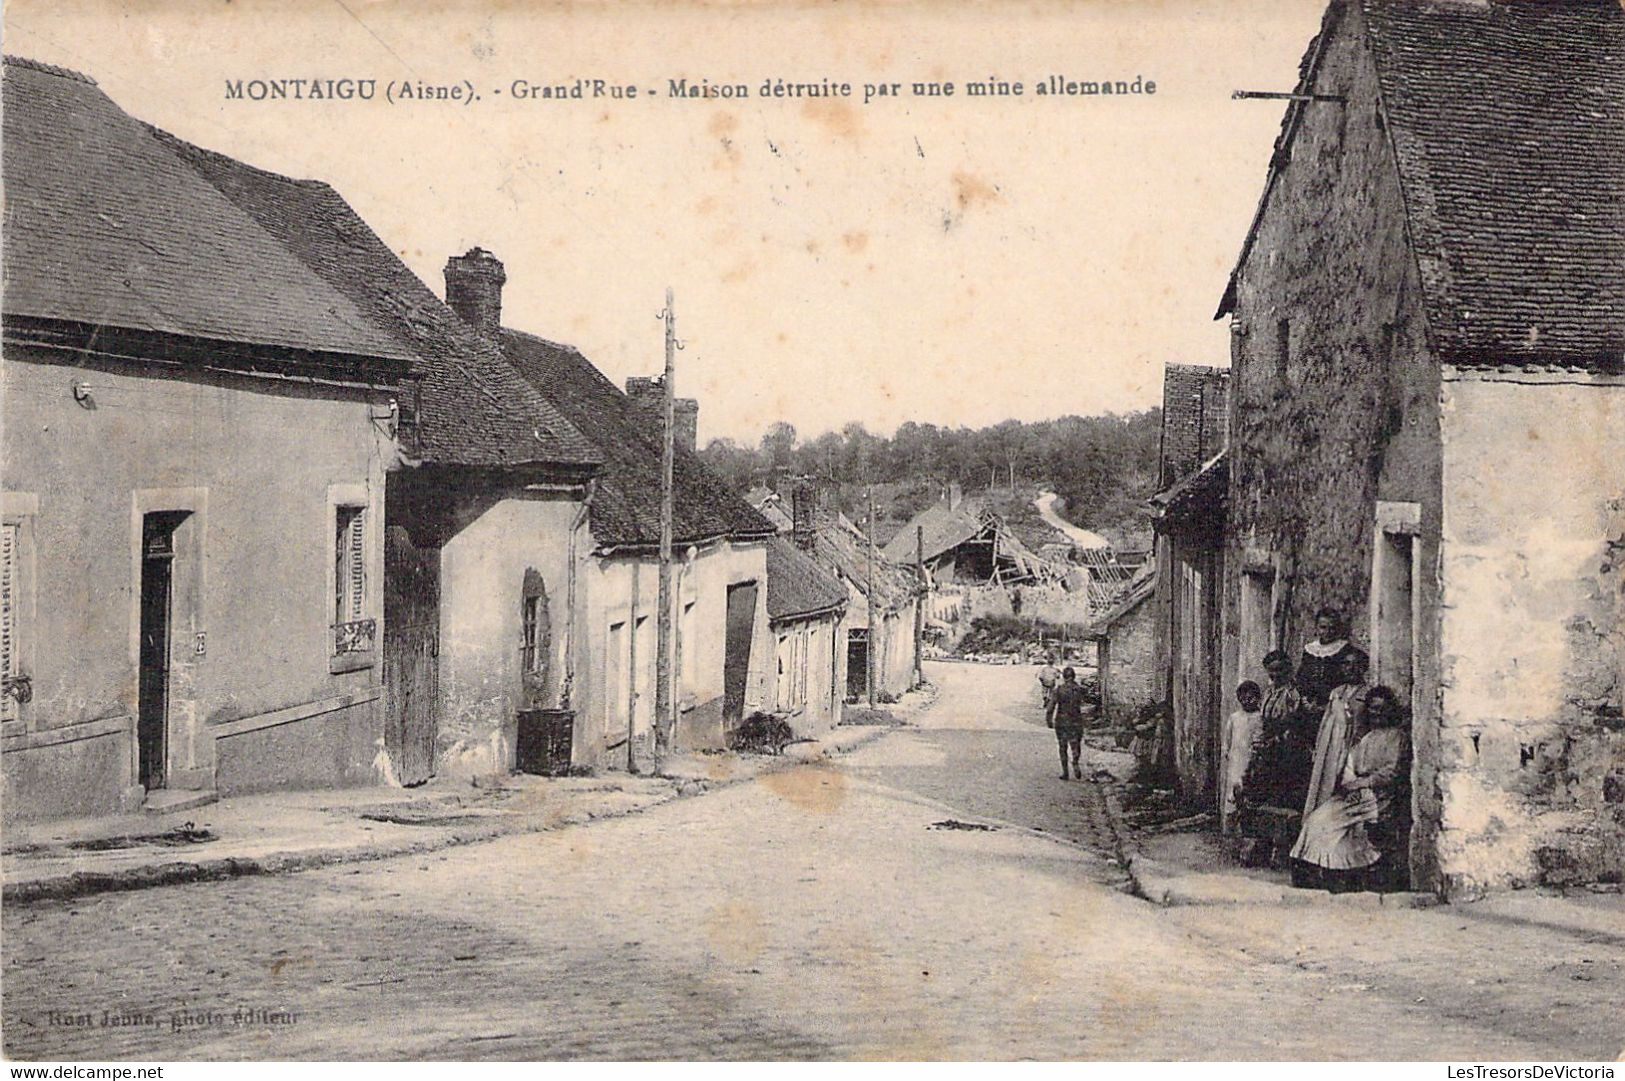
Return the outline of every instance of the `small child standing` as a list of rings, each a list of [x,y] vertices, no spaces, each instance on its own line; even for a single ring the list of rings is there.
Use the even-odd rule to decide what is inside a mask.
[[[1222,822],[1226,832],[1234,832],[1236,828],[1236,803],[1238,793],[1262,732],[1262,692],[1257,683],[1250,680],[1238,684],[1236,696],[1239,707],[1228,719],[1223,762],[1223,803]]]

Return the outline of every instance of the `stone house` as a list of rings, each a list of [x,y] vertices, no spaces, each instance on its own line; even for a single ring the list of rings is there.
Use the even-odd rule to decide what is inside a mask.
[[[1180,798],[1193,803],[1209,799],[1214,791],[1221,720],[1225,699],[1219,659],[1223,535],[1229,466],[1224,451],[1227,429],[1230,372],[1225,368],[1172,364],[1166,366],[1159,457],[1159,491],[1149,502],[1155,534],[1154,562],[1156,645],[1153,696],[1170,710],[1174,772]]]
[[[867,699],[871,595],[867,587],[873,570],[874,673],[876,698],[895,698],[915,686],[919,659],[916,646],[916,620],[922,618],[932,597],[911,567],[891,560],[878,545],[871,556],[865,534],[843,514],[822,505],[825,497],[815,482],[805,478],[792,484],[789,500],[767,486],[753,489],[745,498],[784,535],[793,536],[797,548],[811,557],[822,571],[844,589],[848,600],[838,626],[836,679],[848,703]]]
[[[1321,604],[1343,607],[1373,659],[1373,679],[1393,686],[1411,702],[1413,744],[1411,870],[1415,885],[1454,897],[1531,884],[1618,878],[1625,869],[1625,729],[1620,704],[1625,645],[1620,554],[1625,548],[1625,10],[1611,0],[1540,3],[1338,0],[1306,53],[1252,224],[1217,315],[1232,319],[1228,518],[1223,539],[1223,684],[1232,685],[1273,645],[1296,651]]]
[[[817,563],[811,552],[815,538],[805,530],[800,535],[774,537],[767,546],[767,609],[774,646],[774,664],[769,668],[770,688],[765,700],[771,710],[785,718],[799,737],[822,735],[839,723],[845,689],[843,681],[844,645],[840,627],[850,600],[845,586]]]
[[[445,302],[428,289],[330,186],[271,174],[157,133],[160,140],[409,359],[415,383],[398,401],[398,452],[385,478],[382,584],[383,755],[375,755],[382,778],[407,785],[430,777],[622,762],[628,734],[645,748],[653,705],[659,452],[646,418],[575,350],[501,328],[502,265],[480,249],[447,262]],[[681,675],[679,745],[720,746],[727,726],[764,699],[771,656],[764,597],[766,522],[715,482],[686,448],[678,452],[676,535],[682,561],[674,603]]]
[[[1114,603],[1090,625],[1085,638],[1096,643],[1097,667],[1102,715],[1115,721],[1130,717],[1142,708],[1158,702],[1156,670],[1157,608],[1155,604],[1156,569],[1148,564],[1133,578]]]
[[[636,378],[625,395],[574,348],[493,324],[500,304],[500,279],[495,290],[485,289],[483,306],[467,312],[471,321],[501,346],[505,359],[597,448],[604,461],[582,510],[577,558],[585,563],[574,605],[584,655],[573,687],[579,762],[621,761],[627,739],[648,744],[655,703],[661,454],[659,410]],[[680,399],[674,465],[674,658],[678,717],[675,747],[722,748],[741,718],[771,702],[775,656],[768,618],[768,543],[777,534],[774,526],[723,485],[698,458],[693,445],[698,404]],[[448,265],[448,296],[459,291],[457,260]]]
[[[211,183],[167,136],[128,116],[86,76],[8,56],[4,64],[5,231],[3,437],[0,746],[7,817],[51,817],[192,806],[225,793],[377,781],[384,774],[381,641],[386,473],[398,462],[397,403],[413,398],[414,355]]]

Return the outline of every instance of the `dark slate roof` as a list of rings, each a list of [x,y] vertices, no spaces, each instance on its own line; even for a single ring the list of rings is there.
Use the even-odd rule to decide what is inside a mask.
[[[790,538],[780,535],[770,541],[767,548],[767,610],[770,618],[776,620],[805,618],[838,611],[847,603],[848,595],[845,586],[817,563],[812,557],[800,550]]]
[[[1137,609],[1155,593],[1156,569],[1154,563],[1148,563],[1137,572],[1123,591],[1106,610],[1092,620],[1086,637],[1096,639],[1108,637],[1113,626]]]
[[[986,527],[976,503],[963,502],[951,509],[946,501],[940,501],[921,510],[884,546],[883,553],[892,561],[912,565],[918,555],[920,536],[917,530],[923,530],[923,559],[931,560],[981,535]]]
[[[1166,488],[1196,471],[1224,447],[1227,437],[1229,369],[1185,364],[1166,364],[1164,380],[1159,465],[1159,485]]]
[[[500,343],[509,363],[587,438],[605,460],[590,512],[592,529],[597,542],[606,547],[644,547],[658,544],[661,478],[661,451],[647,418],[636,410],[624,393],[576,349],[513,330],[503,330]],[[679,447],[674,460],[674,542],[682,546],[718,538],[765,538],[777,534],[774,526],[742,499],[729,491],[695,455]]]
[[[499,348],[465,323],[411,272],[336,191],[323,182],[287,178],[194,146],[153,128],[152,133],[303,262],[412,353],[422,380],[421,402],[409,434],[413,455],[427,463],[498,468],[536,465],[593,466],[603,457],[551,402],[510,367]]]
[[[195,172],[167,141],[123,111],[87,77],[35,62],[7,56],[4,63],[5,315],[343,356],[406,361],[411,353]]]
[[[1401,177],[1435,347],[1444,361],[1557,363],[1586,366],[1625,358],[1625,10],[1617,0],[1491,2],[1480,5],[1396,0],[1362,0]]]
[[[1568,367],[1613,367],[1625,356],[1625,8],[1611,0],[1360,0],[1366,38],[1378,73],[1382,108],[1392,138],[1433,347],[1441,361],[1460,364],[1547,364]],[[1240,274],[1305,107],[1297,101],[1288,105],[1262,199],[1216,317],[1232,310]],[[1299,92],[1313,90],[1321,57],[1343,7],[1333,3],[1300,68]]]
[[[841,515],[820,511],[815,516],[816,529],[813,556],[861,595],[868,591],[870,562],[867,544],[862,534]],[[897,610],[920,592],[920,584],[913,572],[886,558],[877,547],[873,562],[874,599],[879,610]]]

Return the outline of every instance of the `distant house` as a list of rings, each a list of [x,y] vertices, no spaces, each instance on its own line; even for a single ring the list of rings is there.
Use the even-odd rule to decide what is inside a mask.
[[[647,384],[632,383],[632,396],[623,393],[574,348],[510,329],[488,330],[521,375],[600,450],[605,463],[583,508],[577,554],[590,568],[586,589],[576,595],[578,625],[586,649],[589,680],[576,679],[573,700],[584,761],[612,761],[629,738],[641,744],[649,741],[656,700],[660,478],[660,420],[647,401]],[[680,563],[674,572],[674,658],[678,720],[674,740],[679,748],[719,748],[745,715],[769,702],[773,654],[767,609],[767,548],[776,528],[715,478],[693,451],[695,405],[691,402],[679,408],[681,438],[674,459],[674,552]],[[448,294],[457,294],[458,265],[448,263]],[[487,308],[499,308],[499,291],[493,301],[486,285]]]
[[[745,500],[768,520],[779,533],[789,533],[792,528],[792,520],[783,498],[774,490],[765,486],[757,486],[746,493]]]
[[[1181,797],[1194,802],[1209,797],[1215,788],[1220,723],[1225,699],[1219,660],[1220,596],[1223,566],[1222,552],[1229,465],[1223,451],[1227,433],[1229,370],[1221,368],[1172,364],[1165,368],[1158,492],[1150,501],[1155,533],[1155,576],[1157,643],[1155,696],[1172,711],[1174,769]]]
[[[766,706],[787,719],[798,736],[820,735],[839,723],[845,690],[842,677],[846,644],[840,627],[851,599],[844,584],[823,568],[811,553],[816,538],[806,532],[794,538],[780,535],[769,542],[767,549],[767,611],[775,647]]]
[[[1224,684],[1250,672],[1270,645],[1297,651],[1320,605],[1341,606],[1372,655],[1374,680],[1393,685],[1410,703],[1413,752],[1410,864],[1414,885],[1459,897],[1510,886],[1615,880],[1625,871],[1625,745],[1622,594],[1625,499],[1625,12],[1615,1],[1449,3],[1365,0],[1329,4],[1287,111],[1257,212],[1217,314],[1231,316],[1233,373],[1222,600]]]
[[[3,443],[0,744],[7,817],[39,817],[185,807],[222,795],[284,787],[374,782],[388,773],[383,743],[385,473],[397,464],[399,407],[416,399],[413,349],[319,275],[224,191],[169,137],[128,116],[85,76],[8,56],[4,64],[5,283],[4,290]]]
[[[1144,707],[1157,702],[1156,640],[1155,567],[1147,565],[1131,582],[1112,605],[1095,620],[1085,637],[1097,643],[1097,674],[1100,686],[1102,713],[1115,720],[1129,716]]]
[[[1039,575],[1044,562],[1017,537],[1000,518],[974,500],[963,500],[956,483],[945,498],[917,513],[882,549],[886,558],[899,565],[913,566],[921,558],[933,582],[939,585],[958,584],[987,584],[1003,585],[1032,580]]]

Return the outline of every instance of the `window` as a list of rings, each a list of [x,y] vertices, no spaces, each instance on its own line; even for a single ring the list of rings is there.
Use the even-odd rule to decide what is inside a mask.
[[[606,700],[605,718],[608,729],[605,740],[611,745],[623,741],[626,733],[629,699],[627,673],[630,645],[627,624],[625,620],[609,625],[606,646],[607,659],[605,692]]]
[[[524,676],[535,681],[545,677],[551,650],[551,626],[548,597],[542,577],[534,568],[527,568],[523,579],[521,611],[521,669]]]
[[[336,508],[335,565],[334,585],[335,589],[334,623],[338,624],[361,619],[364,613],[365,585],[365,549],[364,544],[365,506],[341,506]]]
[[[333,554],[333,656],[343,662],[333,672],[368,666],[375,646],[376,620],[367,617],[366,530],[366,506],[341,504],[335,507]]]

